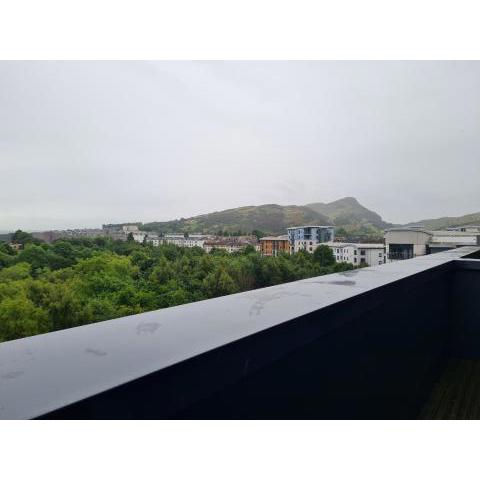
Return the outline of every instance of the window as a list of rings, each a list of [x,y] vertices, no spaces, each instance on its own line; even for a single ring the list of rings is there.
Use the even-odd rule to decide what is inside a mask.
[[[357,259],[356,256],[354,259],[354,263],[357,263]]]
[[[381,251],[378,256],[381,257],[383,257],[383,253]]]
[[[361,255],[365,255],[365,250],[361,250],[360,253]]]
[[[354,255],[357,255],[357,250],[354,250]]]

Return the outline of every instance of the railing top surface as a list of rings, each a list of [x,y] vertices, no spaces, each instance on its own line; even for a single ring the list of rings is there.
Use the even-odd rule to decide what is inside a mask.
[[[0,343],[0,418],[33,418],[216,348],[360,294],[461,258],[478,250],[478,247],[463,247],[458,249],[398,262],[346,272],[318,277],[141,314],[130,316],[8,342]]]

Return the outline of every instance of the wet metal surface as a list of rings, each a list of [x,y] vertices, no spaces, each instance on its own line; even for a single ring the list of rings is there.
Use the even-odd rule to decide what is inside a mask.
[[[436,267],[448,266],[451,262],[477,250],[479,247],[464,247],[459,249],[399,262],[305,280],[112,320],[0,344],[0,418],[33,418],[70,404],[219,347],[359,295]],[[250,368],[247,361],[244,366],[245,372]]]

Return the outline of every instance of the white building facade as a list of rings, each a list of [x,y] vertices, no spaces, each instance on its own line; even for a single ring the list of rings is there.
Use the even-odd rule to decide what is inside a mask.
[[[329,242],[325,244],[330,247],[334,255],[337,262],[345,262],[350,263],[356,266],[364,265],[373,266],[380,265],[386,263],[386,259],[385,246],[382,244],[369,244],[333,242]]]
[[[148,232],[136,231],[138,232],[131,232],[135,241],[139,243],[143,243],[146,238],[148,238]]]

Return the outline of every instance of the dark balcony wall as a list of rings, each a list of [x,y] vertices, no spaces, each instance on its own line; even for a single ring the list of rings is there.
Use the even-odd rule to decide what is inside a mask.
[[[455,357],[478,359],[480,355],[480,260],[467,261],[457,261],[457,267],[453,273],[454,279],[452,294],[451,316],[452,320],[451,347],[451,355]]]
[[[341,327],[332,330],[234,385],[178,414],[177,418],[190,418],[355,419],[401,419],[416,418],[420,411],[445,363],[448,344],[451,274],[447,272],[430,273],[422,278],[400,282],[392,288],[380,289],[362,300],[375,305],[367,312],[355,316],[355,311],[363,308],[355,302],[349,302],[333,311],[314,314],[303,320],[304,326],[298,325],[296,333],[292,327],[291,334],[301,334],[300,330],[307,329],[308,322],[338,321],[350,317],[349,321]]]
[[[415,418],[441,369],[449,330],[450,269],[442,266],[374,290],[251,336],[55,412],[44,418],[359,418]]]

